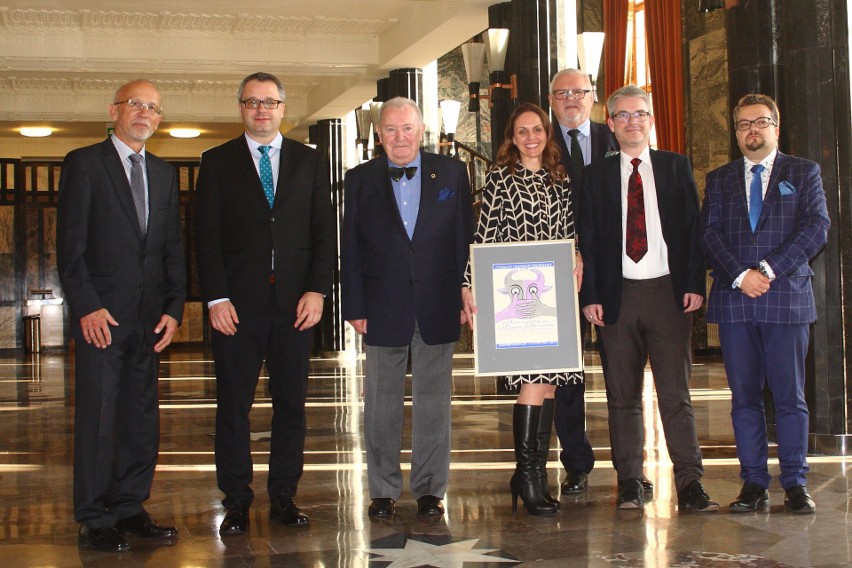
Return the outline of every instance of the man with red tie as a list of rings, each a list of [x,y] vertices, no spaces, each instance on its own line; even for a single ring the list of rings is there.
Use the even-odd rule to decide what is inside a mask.
[[[643,477],[644,429],[642,411],[642,391],[645,363],[650,358],[667,447],[674,466],[680,511],[717,512],[719,505],[710,500],[702,485],[703,466],[688,385],[692,357],[691,346],[692,314],[702,306],[705,292],[704,261],[697,247],[699,211],[697,192],[689,160],[683,155],[649,149],[650,132],[654,124],[648,93],[631,84],[613,93],[608,100],[609,124],[621,148],[620,153],[597,161],[587,167],[577,231],[585,268],[579,297],[585,319],[598,326],[606,355],[604,370],[607,393],[612,456],[618,474],[619,490],[617,505],[619,509],[636,509],[644,506]]]
[[[811,325],[817,316],[809,262],[825,245],[830,224],[819,166],[811,161],[783,154],[777,150],[780,117],[776,103],[767,95],[753,94],[743,97],[733,111],[737,142],[744,157],[708,173],[701,222],[700,246],[714,271],[707,320],[718,324],[725,368],[732,395],[732,420],[744,487],[730,507],[731,512],[766,510],[769,506],[768,445],[764,407],[764,385],[769,385],[776,411],[776,430],[781,484],[785,491],[785,507],[794,514],[813,514],[816,507],[807,490],[808,410],[804,395],[805,365]]]

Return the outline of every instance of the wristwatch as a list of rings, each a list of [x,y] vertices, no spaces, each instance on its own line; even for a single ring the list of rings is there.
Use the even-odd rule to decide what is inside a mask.
[[[761,263],[757,265],[756,270],[761,274],[767,278],[771,280],[772,278],[766,268],[765,264]]]

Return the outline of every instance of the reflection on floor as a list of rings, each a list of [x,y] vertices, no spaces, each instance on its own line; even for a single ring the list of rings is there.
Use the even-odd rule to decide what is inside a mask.
[[[361,361],[321,359],[313,361],[308,411],[307,464],[297,501],[313,522],[308,529],[290,529],[269,521],[265,489],[270,407],[265,381],[261,381],[253,414],[256,494],[249,536],[220,538],[216,530],[222,516],[212,459],[215,386],[211,359],[199,350],[173,349],[162,362],[161,397],[162,443],[158,471],[147,508],[158,520],[178,526],[181,538],[171,547],[131,538],[132,551],[120,555],[78,550],[71,508],[72,471],[73,363],[65,352],[0,356],[0,499],[0,556],[3,566],[20,566],[339,567],[586,566],[629,567],[836,567],[852,565],[852,482],[852,458],[812,457],[809,486],[819,508],[815,516],[794,517],[783,511],[783,493],[776,483],[771,489],[771,512],[752,515],[729,515],[726,507],[740,488],[729,416],[730,402],[721,365],[717,359],[697,359],[693,375],[693,398],[705,460],[705,488],[724,508],[715,515],[679,515],[659,419],[651,402],[646,409],[646,473],[658,490],[642,516],[622,515],[614,508],[614,472],[611,465],[601,368],[592,361],[587,403],[589,432],[599,460],[585,495],[562,499],[562,512],[548,519],[511,512],[508,481],[513,465],[511,421],[513,396],[496,393],[494,378],[473,377],[471,357],[457,356],[453,404],[453,464],[444,520],[418,520],[414,501],[404,493],[393,522],[370,522],[365,511],[369,504],[361,431]],[[556,489],[561,472],[555,447],[550,456],[551,487]],[[645,399],[652,402],[650,386]]]

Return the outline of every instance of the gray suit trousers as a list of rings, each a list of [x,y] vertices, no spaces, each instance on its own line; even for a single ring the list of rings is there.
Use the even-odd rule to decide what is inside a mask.
[[[370,497],[399,499],[403,485],[400,458],[404,416],[405,377],[410,346],[412,367],[412,424],[410,490],[415,498],[430,495],[444,498],[449,478],[452,369],[453,343],[430,345],[424,343],[416,326],[411,345],[399,347],[366,346],[364,432],[367,456]]]

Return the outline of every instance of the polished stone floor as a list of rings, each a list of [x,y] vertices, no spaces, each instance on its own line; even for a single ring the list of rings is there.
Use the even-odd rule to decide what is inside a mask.
[[[158,470],[147,509],[161,522],[176,524],[181,536],[171,547],[131,538],[132,551],[120,554],[78,550],[71,508],[73,396],[73,359],[63,351],[29,355],[10,353],[0,356],[0,566],[297,567],[472,567],[476,566],[705,567],[836,567],[852,565],[852,458],[812,456],[809,486],[819,509],[815,516],[792,516],[783,511],[783,491],[775,484],[771,489],[771,512],[751,515],[729,515],[726,506],[740,489],[729,417],[730,401],[721,364],[717,358],[697,358],[693,375],[693,399],[705,461],[705,488],[724,508],[713,515],[677,514],[671,471],[651,390],[646,393],[646,472],[658,490],[642,515],[623,515],[614,508],[614,472],[610,460],[603,382],[599,365],[592,359],[587,403],[590,435],[599,460],[586,495],[562,499],[562,512],[550,518],[511,512],[508,481],[513,466],[511,421],[513,396],[498,393],[493,378],[473,377],[471,356],[458,355],[455,364],[453,408],[453,462],[445,518],[435,522],[417,519],[415,503],[404,493],[393,522],[370,522],[365,511],[369,504],[362,439],[361,360],[314,359],[309,394],[306,466],[297,501],[313,522],[308,529],[290,529],[269,521],[265,489],[270,405],[262,380],[253,412],[256,496],[249,536],[219,538],[217,528],[222,516],[212,457],[215,386],[209,354],[184,348],[171,350],[163,359],[160,385],[162,438]],[[550,458],[551,485],[555,488],[561,473],[555,448]]]

